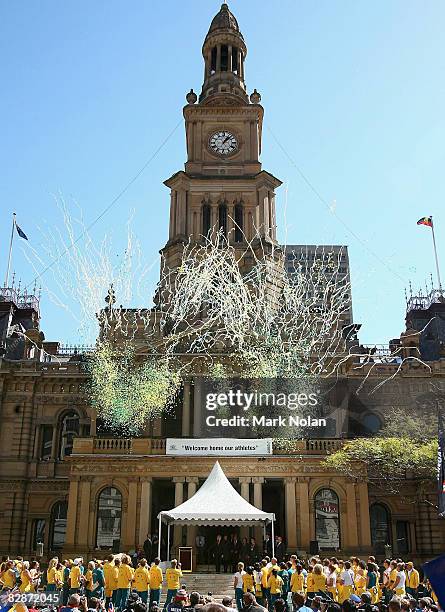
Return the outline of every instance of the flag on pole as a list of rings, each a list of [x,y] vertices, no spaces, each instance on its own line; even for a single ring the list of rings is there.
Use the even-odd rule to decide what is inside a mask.
[[[18,235],[22,238],[26,240],[28,240],[28,238],[26,234],[23,231],[18,225],[16,222],[15,224]]]
[[[428,217],[424,217],[420,219],[417,221],[417,225],[424,225],[429,227],[433,227],[432,215]]]
[[[445,572],[445,555],[441,555],[441,556],[423,565],[424,572],[430,582],[442,608],[445,609],[445,584],[443,579]]]

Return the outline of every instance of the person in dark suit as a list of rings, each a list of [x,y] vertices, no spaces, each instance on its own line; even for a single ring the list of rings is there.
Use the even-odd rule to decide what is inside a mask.
[[[232,568],[232,572],[235,573],[237,568],[237,564],[239,563],[241,555],[241,543],[236,533],[232,535],[231,546],[231,555],[230,553]]]
[[[240,559],[245,565],[247,568],[250,564],[249,557],[249,546],[247,538],[243,538],[241,542]]]
[[[213,558],[215,563],[215,567],[216,573],[220,573],[221,569],[221,564],[224,563],[224,545],[221,534],[216,535],[216,541],[213,550]]]
[[[265,539],[263,543],[263,551],[265,555],[271,557],[272,555],[272,542],[269,534],[266,534]]]
[[[281,536],[277,536],[276,538],[275,547],[275,556],[279,564],[284,559],[285,553],[285,548],[284,543]]]
[[[227,573],[230,561],[231,551],[231,546],[227,535],[225,535],[223,539],[223,561],[224,573]]]
[[[258,551],[255,539],[251,537],[248,547],[248,555],[247,553],[248,561],[248,565],[252,565],[258,561]]]
[[[145,557],[145,558],[149,564],[150,564],[153,559],[152,558],[152,551],[153,547],[151,537],[150,539],[150,534],[147,534],[146,538],[143,544],[143,549]]]

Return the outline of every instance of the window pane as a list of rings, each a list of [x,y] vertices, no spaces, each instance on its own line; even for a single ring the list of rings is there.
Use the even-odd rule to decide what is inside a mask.
[[[43,425],[41,432],[41,441],[40,458],[44,460],[51,458],[52,451],[52,447],[53,427],[50,425]]]
[[[397,552],[400,554],[408,553],[409,549],[408,522],[406,521],[396,521]]]
[[[33,551],[37,551],[37,544],[44,543],[45,539],[45,533],[46,521],[43,519],[35,519],[33,525]]]
[[[72,451],[74,438],[79,435],[80,427],[80,420],[78,415],[74,410],[66,414],[62,421],[60,447],[60,458],[62,459],[66,456],[70,455]]]
[[[63,548],[65,541],[67,517],[67,502],[59,502],[53,507],[51,525],[52,535],[51,550],[58,550]]]
[[[121,526],[121,508],[122,502],[120,492],[113,487],[108,487],[101,492],[98,502],[97,519],[97,533],[96,544],[97,548],[106,549],[117,549],[119,546]]]
[[[370,509],[370,521],[372,545],[374,547],[377,554],[385,554],[385,546],[391,544],[390,529],[390,525],[391,523],[389,513],[386,507],[381,504],[373,504]]]
[[[316,535],[320,549],[336,549],[340,547],[340,529],[339,516],[338,497],[335,492],[329,489],[323,489],[316,494],[315,501]]]

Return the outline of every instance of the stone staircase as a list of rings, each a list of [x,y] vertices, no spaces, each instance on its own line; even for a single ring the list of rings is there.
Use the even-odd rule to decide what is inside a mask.
[[[234,598],[233,579],[232,574],[227,574],[205,573],[198,570],[198,572],[182,575],[181,584],[185,584],[188,593],[196,591],[205,596],[210,592],[211,592],[214,599],[221,602],[224,596],[229,596]],[[165,601],[165,591],[162,594],[161,602]],[[203,566],[203,570],[207,571],[207,566]]]

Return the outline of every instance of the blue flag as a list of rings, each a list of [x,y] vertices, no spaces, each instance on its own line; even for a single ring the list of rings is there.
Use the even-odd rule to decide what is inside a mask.
[[[428,578],[437,597],[443,611],[445,608],[445,554],[423,565],[423,569],[425,574]]]
[[[15,224],[18,235],[22,238],[26,240],[28,240],[28,238],[26,234],[23,231],[18,225],[17,223]]]

